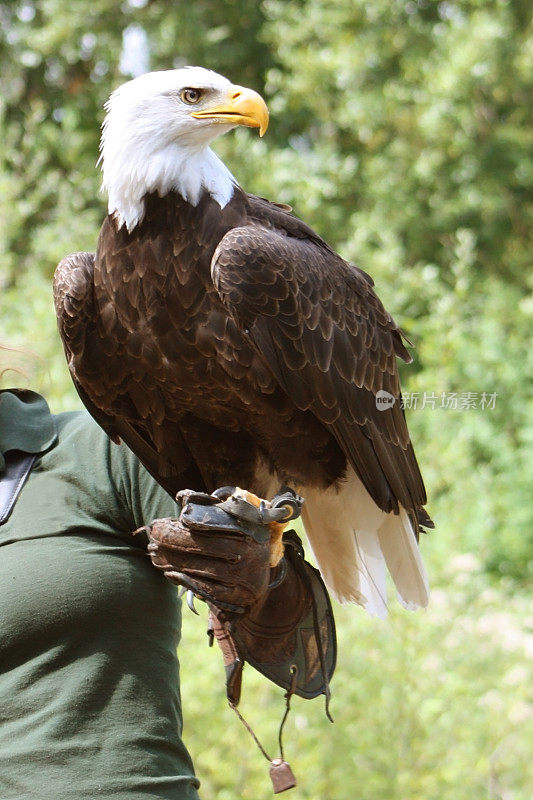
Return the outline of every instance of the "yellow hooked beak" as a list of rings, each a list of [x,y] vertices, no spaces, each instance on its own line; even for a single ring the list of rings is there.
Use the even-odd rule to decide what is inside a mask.
[[[237,85],[232,85],[228,92],[227,100],[218,105],[197,111],[191,112],[191,116],[200,119],[212,119],[224,123],[247,126],[253,128],[258,128],[261,138],[268,128],[269,114],[265,101],[257,92]]]

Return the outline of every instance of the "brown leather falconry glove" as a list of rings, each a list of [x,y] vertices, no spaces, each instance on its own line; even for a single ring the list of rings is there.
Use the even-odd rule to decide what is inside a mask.
[[[231,705],[238,705],[243,664],[246,660],[276,684],[303,697],[311,698],[323,693],[329,698],[329,683],[335,667],[336,653],[335,625],[328,594],[318,572],[304,560],[301,542],[293,530],[283,535],[284,556],[275,568],[270,567],[270,529],[261,520],[269,517],[247,503],[232,504],[234,496],[221,501],[218,496],[187,491],[179,493],[177,499],[182,508],[179,519],[157,519],[147,527],[149,541],[148,550],[154,565],[163,571],[168,579],[185,587],[209,603],[210,611],[210,631],[221,647],[226,668],[226,689]],[[282,495],[278,505],[285,507],[288,495]],[[269,518],[281,518],[274,509]]]
[[[153,564],[164,572],[168,579],[190,590],[197,596],[229,613],[242,614],[253,605],[266,593],[270,577],[269,558],[270,547],[268,529],[264,526],[247,523],[243,525],[221,508],[219,497],[186,490],[178,494],[177,501],[181,508],[179,519],[155,519],[148,527],[148,550]]]

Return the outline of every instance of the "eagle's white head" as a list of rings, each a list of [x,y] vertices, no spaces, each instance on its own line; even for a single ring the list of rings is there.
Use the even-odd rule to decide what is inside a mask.
[[[257,128],[262,136],[268,125],[268,111],[265,103],[257,92],[235,85],[215,72],[199,67],[186,67],[181,69],[144,74],[120,86],[111,96],[106,104],[107,114],[103,124],[100,150],[103,174],[103,187],[108,193],[108,208],[120,225],[125,224],[130,232],[141,220],[144,213],[143,197],[147,193],[157,191],[162,196],[174,190],[194,206],[198,203],[203,190],[207,190],[222,207],[232,198],[235,181],[230,172],[209,147],[211,140],[239,125]]]

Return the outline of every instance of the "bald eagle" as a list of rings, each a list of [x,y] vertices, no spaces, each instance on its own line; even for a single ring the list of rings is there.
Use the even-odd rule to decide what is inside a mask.
[[[391,574],[401,602],[410,609],[428,604],[428,583],[417,541],[421,526],[433,526],[424,508],[426,494],[401,407],[397,357],[411,361],[400,331],[374,292],[372,278],[345,260],[287,207],[246,193],[208,145],[217,137],[239,125],[266,131],[269,111],[260,95],[201,67],[145,74],[117,88],[107,103],[101,143],[103,185],[109,196],[108,214],[101,227],[96,254],[79,253],[63,258],[55,273],[54,296],[59,327],[72,377],[85,405],[114,441],[124,440],[155,477],[172,495],[182,488],[210,491],[229,482],[270,498],[283,483],[304,494],[303,522],[309,542],[326,584],[340,602],[359,602],[371,614],[386,614],[386,567]]]

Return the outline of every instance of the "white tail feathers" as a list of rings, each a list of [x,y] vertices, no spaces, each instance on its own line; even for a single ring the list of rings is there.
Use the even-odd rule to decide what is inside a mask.
[[[428,580],[414,532],[406,511],[401,506],[399,515],[382,512],[372,499],[352,469],[339,490],[331,489],[321,491],[307,487],[303,488],[305,500],[302,516],[308,539],[325,582],[332,593],[340,602],[356,602],[365,607],[369,614],[383,617],[387,614],[386,567],[392,576],[401,603],[407,608],[426,607],[429,596]]]
[[[412,525],[404,508],[400,506],[400,511],[399,515],[388,514],[378,530],[379,543],[388,569],[394,581],[400,600],[405,607],[411,609],[427,606],[429,595],[429,586],[426,572]]]

